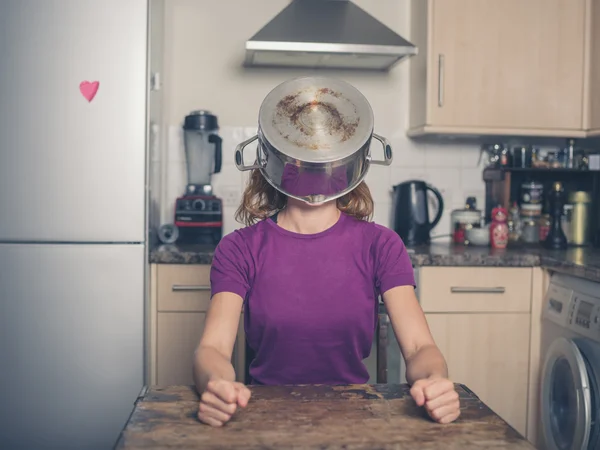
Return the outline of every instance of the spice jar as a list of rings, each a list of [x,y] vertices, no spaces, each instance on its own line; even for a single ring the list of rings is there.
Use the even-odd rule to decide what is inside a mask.
[[[521,183],[521,204],[541,204],[543,197],[543,184],[533,181]]]
[[[452,236],[453,242],[456,244],[464,244],[465,242],[465,229],[459,222],[455,223],[455,227]]]
[[[522,242],[529,244],[535,244],[539,243],[539,227],[537,221],[530,219],[526,219],[523,223],[521,238]]]
[[[520,209],[521,217],[526,218],[534,219],[538,220],[541,216],[542,210],[542,204],[523,204]]]
[[[532,165],[533,155],[533,151],[532,147],[524,146],[518,146],[513,148],[512,155],[512,161],[513,167],[518,168],[530,168]]]
[[[550,228],[551,222],[549,214],[546,214],[542,215],[539,221],[539,241],[542,242],[545,240],[548,234]]]
[[[509,242],[515,243],[519,241],[522,230],[522,223],[517,204],[514,202],[510,209],[509,214],[509,218],[507,222],[509,230]]]
[[[548,154],[548,167],[551,168],[561,168],[561,163],[559,159],[559,157],[556,152],[552,152]]]

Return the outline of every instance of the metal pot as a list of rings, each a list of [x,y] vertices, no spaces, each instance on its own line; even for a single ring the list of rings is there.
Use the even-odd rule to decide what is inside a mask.
[[[341,197],[356,187],[364,179],[371,164],[389,165],[392,161],[392,150],[386,139],[373,133],[373,112],[366,98],[355,88],[346,82],[324,77],[306,77],[286,81],[271,91],[264,100],[259,111],[259,126],[257,135],[239,144],[235,151],[235,164],[240,171],[258,169],[269,183],[276,189],[288,196],[313,204],[321,203]],[[383,145],[384,161],[372,160],[370,149],[371,138],[377,139]],[[255,163],[248,166],[244,164],[244,148],[258,139]]]

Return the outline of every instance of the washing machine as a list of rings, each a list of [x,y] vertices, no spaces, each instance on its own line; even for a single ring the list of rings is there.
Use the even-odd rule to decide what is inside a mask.
[[[540,434],[537,445],[540,450],[600,450],[600,284],[581,279],[554,273],[544,300],[542,315],[540,414]]]

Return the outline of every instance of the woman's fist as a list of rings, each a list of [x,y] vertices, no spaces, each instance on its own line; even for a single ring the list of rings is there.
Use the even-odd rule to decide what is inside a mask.
[[[442,424],[449,423],[457,419],[460,414],[460,406],[459,397],[454,387],[454,383],[447,379],[439,377],[433,377],[419,380],[414,383],[411,388],[410,393],[418,406],[424,406],[429,416],[435,421]]]
[[[201,395],[199,404],[198,419],[202,422],[212,426],[219,427],[226,423],[230,419],[237,409],[237,407],[246,407],[251,396],[251,392],[244,384],[237,382],[233,382],[221,379],[209,380],[205,390]]]

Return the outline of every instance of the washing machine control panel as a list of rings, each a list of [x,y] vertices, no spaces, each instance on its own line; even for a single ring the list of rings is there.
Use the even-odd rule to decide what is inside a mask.
[[[544,307],[542,312],[543,320],[551,321],[560,326],[600,343],[600,290],[596,283],[578,281],[576,286],[564,280],[557,282],[553,279],[546,293],[544,301]]]
[[[554,284],[550,284],[545,297],[545,304],[543,312],[543,318],[551,321],[561,326],[568,326],[572,314],[573,296],[573,290]]]
[[[571,302],[570,321],[570,327],[576,331],[595,340],[600,340],[600,299],[588,296],[577,292],[573,297],[573,301]]]

